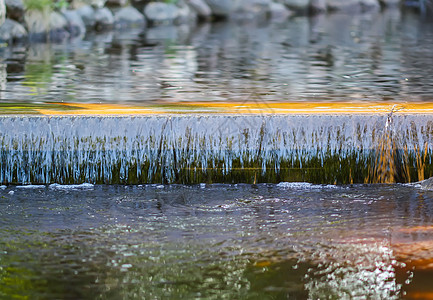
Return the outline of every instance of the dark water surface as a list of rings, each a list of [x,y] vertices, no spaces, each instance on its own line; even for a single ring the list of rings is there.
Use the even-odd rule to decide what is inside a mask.
[[[172,185],[118,186],[65,186],[1,187],[0,195],[0,297],[4,299],[29,297],[33,299],[254,299],[350,299],[358,297],[372,299],[416,298],[433,292],[429,279],[433,276],[431,244],[433,232],[433,193],[416,186],[400,185],[367,185],[339,186],[313,185],[306,183],[281,183],[277,185],[198,185],[194,186]]]
[[[162,101],[167,103],[175,101],[347,101],[431,101],[433,92],[433,24],[414,15],[390,9],[383,12],[357,15],[334,14],[315,18],[300,17],[278,22],[259,21],[227,22],[199,25],[195,27],[184,26],[151,28],[145,31],[109,32],[62,44],[33,44],[29,46],[17,46],[0,49],[2,59],[0,66],[1,98],[3,102],[89,102],[141,104],[151,101]]]

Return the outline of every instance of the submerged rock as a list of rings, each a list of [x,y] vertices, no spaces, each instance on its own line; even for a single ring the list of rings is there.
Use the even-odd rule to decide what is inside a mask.
[[[146,25],[146,20],[143,14],[142,14],[135,8],[131,6],[127,6],[120,9],[115,12],[114,17],[114,25],[116,28],[139,27],[144,28]]]
[[[0,41],[3,42],[12,42],[21,40],[26,39],[28,35],[26,29],[19,23],[13,20],[7,19],[6,19],[4,23],[0,26]]]

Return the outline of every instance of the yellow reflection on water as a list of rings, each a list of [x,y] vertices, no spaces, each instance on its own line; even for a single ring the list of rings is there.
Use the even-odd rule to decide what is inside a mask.
[[[59,109],[55,107],[46,108],[42,105],[34,110],[43,115],[138,115],[161,114],[378,114],[392,112],[414,114],[428,114],[433,113],[433,103],[410,103],[398,104],[379,102],[361,102],[357,103],[351,102],[268,102],[264,103],[252,102],[248,103],[232,102],[179,102],[167,104],[163,103],[138,106],[131,106],[116,104],[74,103],[54,103],[59,106],[68,109]]]

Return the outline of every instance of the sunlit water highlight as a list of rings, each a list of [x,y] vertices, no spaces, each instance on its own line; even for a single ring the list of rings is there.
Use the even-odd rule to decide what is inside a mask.
[[[413,298],[433,292],[431,285],[424,282],[424,278],[431,278],[433,270],[429,262],[433,258],[430,249],[432,235],[433,193],[413,186],[393,185],[338,186],[316,185],[305,183],[281,183],[277,185],[212,185],[74,186],[60,188],[29,188],[7,187],[0,189],[0,296],[5,298],[29,296],[34,299],[50,299],[189,298],[261,298],[265,297],[298,299],[353,298],[390,299]]]

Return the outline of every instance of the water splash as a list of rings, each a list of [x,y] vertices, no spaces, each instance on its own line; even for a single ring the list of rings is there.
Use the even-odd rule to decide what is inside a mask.
[[[50,183],[77,184],[85,182],[115,184],[163,183],[240,182],[293,182],[331,183],[415,181],[433,175],[433,170],[430,166],[433,134],[433,123],[429,115],[408,115],[392,114],[392,116],[382,115],[267,115],[141,116],[37,117],[32,116],[0,117],[0,184],[46,184]],[[393,122],[388,127],[384,126],[391,117]]]

